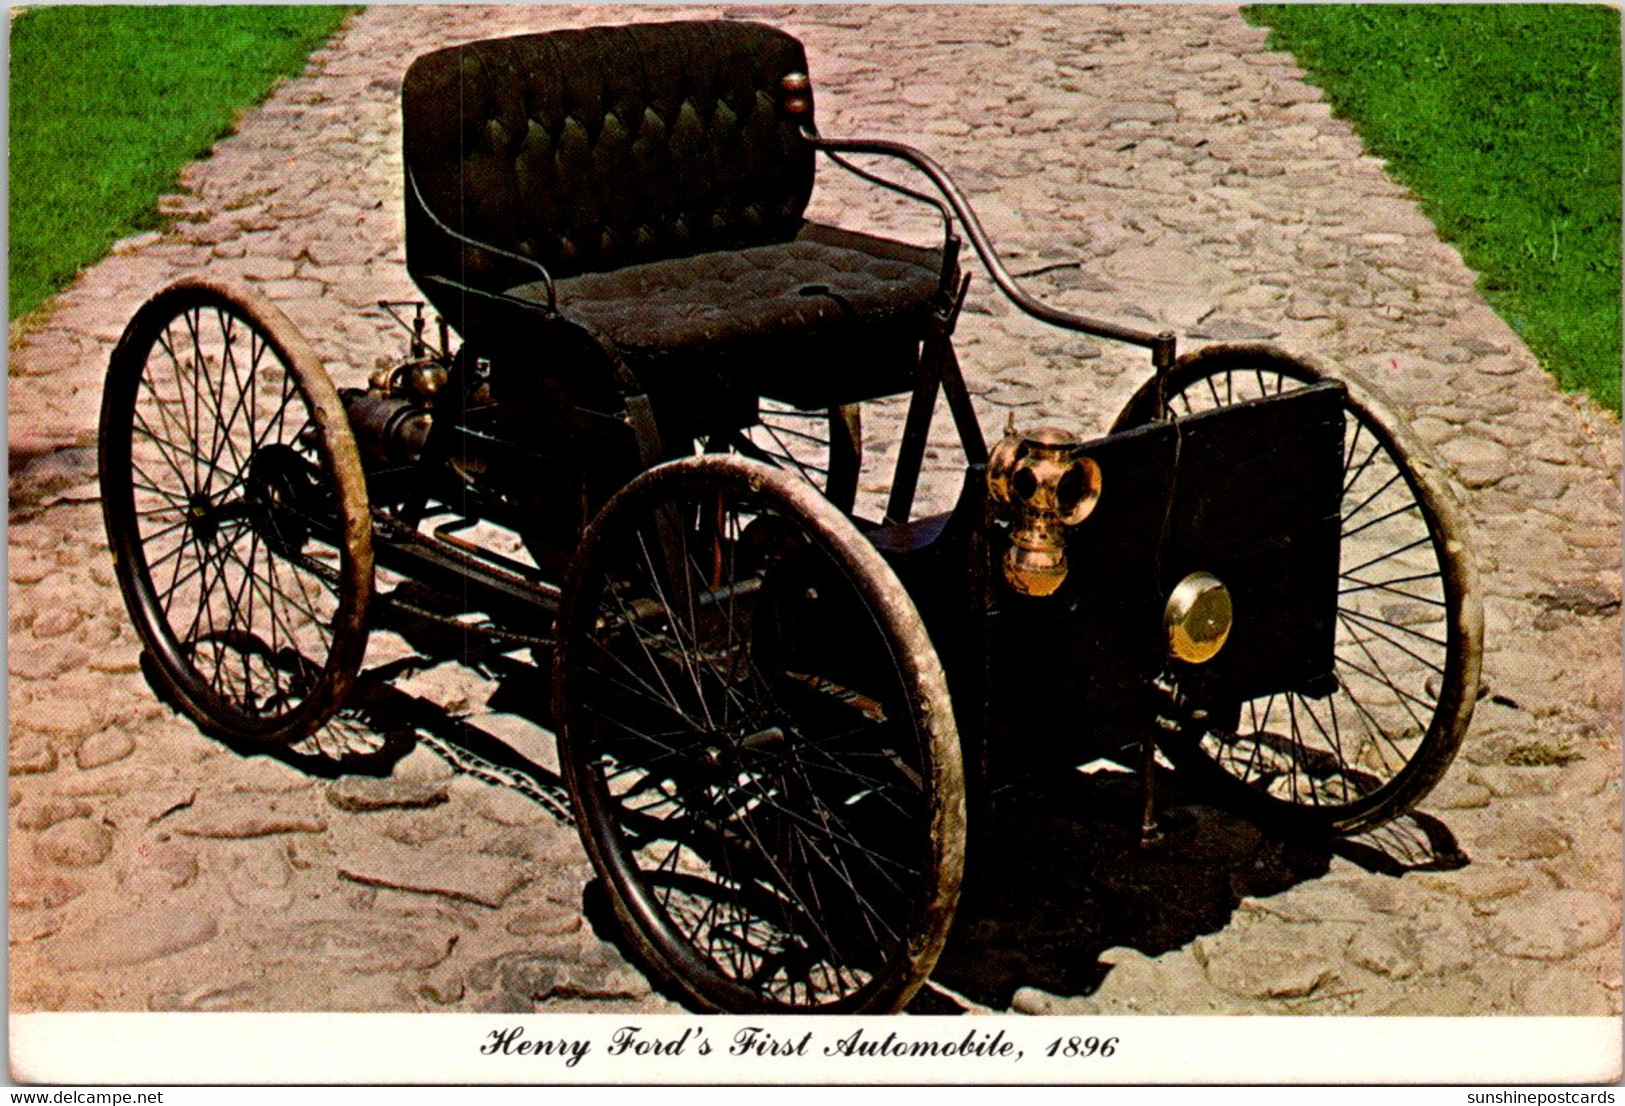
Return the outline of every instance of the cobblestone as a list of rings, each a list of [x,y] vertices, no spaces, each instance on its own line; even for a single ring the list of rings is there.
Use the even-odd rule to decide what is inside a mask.
[[[268,927],[248,936],[247,941],[270,964],[299,964],[314,956],[334,965],[339,971],[363,973],[392,973],[433,968],[444,960],[455,942],[451,932],[425,934],[401,922],[342,919],[293,922]]]
[[[1242,903],[1222,931],[1158,956],[1109,948],[1105,982],[1088,997],[1018,990],[1016,1011],[1090,1013],[1614,1014],[1619,1015],[1620,445],[1617,421],[1559,393],[1514,333],[1480,299],[1471,272],[1296,68],[1232,9],[827,7],[753,10],[807,42],[825,133],[908,138],[940,158],[966,186],[1016,270],[1082,260],[1028,283],[1073,310],[1176,327],[1185,343],[1266,338],[1367,374],[1437,451],[1473,529],[1489,608],[1488,698],[1457,766],[1430,802],[1472,861],[1464,870],[1385,877],[1337,860],[1326,878]],[[715,15],[715,9],[378,6],[353,17],[335,41],[184,175],[166,228],[127,240],[12,336],[8,408],[13,465],[10,575],[13,1009],[672,1010],[583,920],[581,887],[591,874],[572,831],[524,800],[462,777],[422,748],[396,766],[394,779],[333,781],[213,745],[155,701],[141,679],[95,504],[95,420],[108,354],[135,308],[167,281],[201,270],[244,278],[280,303],[346,387],[401,346],[390,322],[361,313],[376,300],[416,298],[404,266],[396,97],[411,55],[468,38],[569,25]],[[1105,344],[1068,345],[992,296],[978,277],[957,339],[979,416],[996,433],[1005,414],[1103,430],[1149,372],[1144,356]],[[932,222],[832,173],[821,176],[812,216],[926,240]],[[478,726],[490,687],[476,673],[454,666],[401,683]],[[937,421],[920,510],[945,510],[958,491],[959,457],[946,416]],[[864,412],[877,464],[865,467],[860,506],[875,511],[901,405]],[[1559,771],[1508,766],[1507,750],[1535,744],[1566,747],[1580,759]],[[432,808],[391,800],[446,795]]]
[[[106,826],[81,817],[58,823],[43,831],[35,841],[34,852],[43,860],[65,867],[91,867],[101,863],[112,851],[114,840],[113,832]]]
[[[61,907],[84,893],[84,885],[57,873],[32,868],[27,862],[13,860],[9,889],[9,905],[13,911],[26,911]]]
[[[70,819],[88,817],[94,810],[88,803],[78,799],[47,798],[40,802],[20,804],[14,818],[18,828],[26,830],[43,830]]]
[[[260,796],[235,796],[214,799],[201,809],[194,807],[171,824],[174,831],[187,836],[216,839],[242,839],[293,833],[321,834],[328,829],[328,821],[323,815],[303,810],[277,811],[278,801]]]
[[[448,801],[448,792],[444,783],[415,779],[377,779],[355,776],[347,776],[335,781],[327,788],[327,798],[330,804],[340,810],[352,812],[402,808],[419,808],[435,806]]]
[[[1566,960],[1581,952],[1611,940],[1620,926],[1620,905],[1616,898],[1594,892],[1568,890],[1555,892],[1539,900],[1520,903],[1499,912],[1489,938],[1496,949],[1507,956],[1546,961]]]
[[[82,932],[60,937],[64,966],[71,971],[85,972],[111,968],[126,968],[175,954],[209,941],[218,931],[218,923],[215,918],[194,908],[166,904],[103,920]]]
[[[340,874],[357,882],[401,890],[421,892],[476,903],[489,907],[498,907],[529,878],[524,867],[502,859],[470,855],[462,850],[410,848],[376,840],[370,846],[358,845],[348,850],[339,865]]]
[[[130,735],[121,730],[112,729],[99,731],[85,738],[79,745],[75,753],[76,764],[84,772],[116,762],[131,755],[136,750],[136,743]]]

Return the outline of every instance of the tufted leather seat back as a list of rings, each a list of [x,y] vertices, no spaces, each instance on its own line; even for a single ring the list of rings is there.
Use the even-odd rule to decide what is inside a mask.
[[[558,278],[638,263],[788,240],[796,234],[813,182],[813,153],[797,134],[813,115],[785,113],[781,80],[792,72],[806,73],[805,51],[793,37],[757,23],[692,21],[583,29],[479,41],[427,54],[411,65],[403,87],[404,153],[424,200],[439,219],[463,234],[543,263]],[[498,288],[534,279],[535,272],[461,245],[427,219],[408,188],[407,249],[410,270],[453,277],[477,287]]]

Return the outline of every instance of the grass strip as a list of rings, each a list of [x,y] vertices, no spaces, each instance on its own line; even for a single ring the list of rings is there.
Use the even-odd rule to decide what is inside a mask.
[[[1381,5],[1269,5],[1244,8],[1247,18],[1270,28],[1269,45],[1293,53],[1341,117],[1353,122],[1370,152],[1389,161],[1391,173],[1417,193],[1445,241],[1453,242],[1480,276],[1479,289],[1566,389],[1587,391],[1599,405],[1620,412],[1621,330],[1621,143],[1620,12],[1610,7],[1573,5]]]
[[[179,170],[231,131],[240,112],[263,101],[279,77],[299,72],[308,54],[331,36],[351,8],[303,6],[72,6],[32,8],[17,17],[11,27],[10,135],[10,318],[16,320],[66,285],[80,269],[101,259],[117,239],[159,226],[156,198],[174,187]]]

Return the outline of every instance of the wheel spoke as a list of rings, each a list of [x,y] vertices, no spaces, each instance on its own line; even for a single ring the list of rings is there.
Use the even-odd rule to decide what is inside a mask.
[[[614,600],[620,608],[620,612],[642,653],[650,671],[654,673],[659,682],[667,704],[687,722],[697,729],[702,728],[699,721],[690,717],[666,679],[664,667],[658,663],[649,643],[641,633],[631,612],[616,594],[611,593]],[[628,674],[636,678],[636,673],[620,659],[615,657]],[[651,694],[654,689],[649,687]]]
[[[1437,647],[1443,650],[1448,650],[1449,642],[1390,620],[1382,619],[1351,609],[1340,609],[1340,615],[1357,620],[1371,632],[1373,626],[1385,626]]]
[[[782,440],[779,435],[784,434],[821,447],[827,447],[830,443],[828,437],[816,435],[805,431],[796,430],[781,423],[770,423],[764,420],[759,423],[773,435],[782,445]]]
[[[1295,696],[1289,693],[1285,696],[1288,712],[1292,747],[1289,759],[1289,768],[1291,776],[1291,792],[1295,800],[1302,792],[1299,782],[1299,774],[1303,759],[1303,745],[1296,711]],[[1311,800],[1314,805],[1319,805],[1318,791],[1311,785],[1309,789]]]
[[[231,338],[231,325],[234,320],[229,316],[222,316],[222,324],[224,349],[222,355],[223,367],[229,367],[236,387],[236,400],[229,415],[225,417],[222,439],[228,449],[239,472],[246,470],[247,460],[238,450],[233,436],[238,418],[246,408],[252,418],[252,408],[248,406],[251,399],[251,389],[245,388],[236,359]],[[225,385],[225,375],[222,371],[222,393]]]
[[[185,496],[177,497],[173,491],[146,480],[135,480],[133,475],[147,476],[137,463],[132,462],[132,479],[129,482],[133,491],[143,491],[168,500],[169,507],[164,509],[175,509],[184,512],[189,511],[189,503]]]
[[[1374,438],[1372,446],[1357,469],[1345,480],[1342,491],[1343,496],[1347,497],[1358,482],[1378,452],[1382,450],[1382,442]]]
[[[167,323],[164,332],[157,340],[160,346],[168,357],[174,371],[172,379],[176,390],[176,403],[182,425],[183,439],[196,443],[200,436],[194,412],[187,402],[186,387],[186,371],[174,349],[173,335]],[[199,474],[195,464],[190,487],[200,487]],[[143,379],[157,396],[156,388],[147,377]]]
[[[1345,525],[1403,477],[1403,473],[1397,471],[1355,507],[1343,514],[1342,520]],[[1395,511],[1391,511],[1379,518],[1363,524],[1350,530],[1345,530],[1343,536],[1345,540],[1352,535],[1395,515],[1419,506],[1411,503]]]
[[[198,557],[198,568],[188,572],[183,576],[180,569],[185,560],[181,554],[191,549],[198,549],[198,542],[189,527],[183,534],[182,542],[177,548],[177,554],[169,585],[159,597],[162,600],[165,614],[169,613],[170,605],[177,590],[182,584],[188,583],[202,571],[202,560]]]
[[[640,532],[638,536],[639,548],[647,574],[646,578],[654,592],[655,599],[667,614],[667,625],[684,671],[695,689],[704,724],[708,729],[714,725],[697,672],[693,653],[685,643],[674,614],[674,608],[659,580],[660,572],[656,567],[644,534]],[[688,588],[688,600],[692,602],[692,588]],[[690,625],[693,626],[693,612],[690,606]],[[681,538],[686,548],[686,533]],[[681,556],[686,562],[686,552]]]
[[[1401,547],[1342,571],[1342,575],[1346,576],[1403,554],[1431,542],[1431,537],[1425,535]]]
[[[1387,737],[1387,728],[1366,703],[1350,690],[1346,695],[1372,738],[1372,745],[1383,762],[1383,769],[1392,773],[1398,772],[1388,766],[1387,757],[1378,741],[1385,740],[1397,750],[1397,744]],[[1356,667],[1345,662],[1346,667]],[[1402,758],[1401,767],[1405,763]]]
[[[1358,620],[1368,633],[1442,676],[1445,672],[1444,666],[1440,663],[1416,652],[1398,640],[1382,633],[1376,626],[1386,626],[1412,634],[1429,642],[1444,646],[1445,643],[1393,623],[1372,618],[1353,611],[1343,611],[1343,616]]]
[[[778,429],[768,424],[761,424],[763,428],[778,446],[781,451],[779,455],[780,459],[789,461],[795,467],[802,477],[812,483],[816,483],[806,464],[801,461],[779,435]]]
[[[1367,581],[1345,574],[1340,578],[1356,586],[1339,589],[1339,596],[1348,595],[1373,590],[1378,590],[1411,600],[1443,608],[1448,608],[1447,600],[1418,594],[1392,586],[1398,583],[1408,583],[1426,580],[1443,580],[1438,572],[1431,572],[1385,581]]]
[[[134,414],[137,425],[135,430],[150,440],[160,457],[174,473],[183,490],[188,494],[196,486],[189,481],[176,458],[176,454],[195,463],[199,460],[196,454],[174,444],[166,438],[161,438],[150,430],[139,409]]]
[[[1387,673],[1381,663],[1371,651],[1365,639],[1353,636],[1354,644],[1358,646],[1375,671],[1360,666],[1345,654],[1339,654],[1338,663],[1381,683],[1394,693],[1420,731],[1425,732],[1427,727],[1411,708],[1412,703],[1430,711],[1434,708],[1435,704],[1404,690]]]
[[[795,473],[827,495],[840,509],[851,510],[856,492],[857,466],[862,461],[856,411],[840,408],[805,412],[775,401],[762,399],[756,421],[747,427],[724,430],[700,440],[706,452],[731,452]]]
[[[296,601],[282,589],[276,571],[276,557],[270,549],[264,549],[268,580],[263,580],[254,573],[250,565],[244,565],[238,560],[260,591],[269,617],[282,628],[290,643],[297,641],[297,635],[286,613],[278,614],[278,605],[306,618],[320,630],[325,617],[315,610]]]

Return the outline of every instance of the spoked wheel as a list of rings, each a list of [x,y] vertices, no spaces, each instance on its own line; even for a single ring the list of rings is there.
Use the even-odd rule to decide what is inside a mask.
[[[801,410],[785,403],[765,398],[760,401],[757,424],[731,434],[717,443],[742,455],[779,467],[804,478],[844,513],[850,514],[855,503],[862,462],[861,407],[855,404],[822,410]]]
[[[1194,703],[1185,728],[1164,743],[1169,758],[1257,813],[1336,833],[1358,833],[1406,812],[1424,797],[1449,766],[1470,721],[1480,680],[1482,604],[1464,529],[1424,455],[1357,382],[1264,345],[1205,349],[1178,362],[1165,386],[1165,417],[1176,418],[1335,378],[1347,385],[1335,685],[1312,694],[1293,691],[1243,703]],[[1113,430],[1140,425],[1154,417],[1154,381],[1131,400]]]
[[[339,397],[315,354],[282,312],[254,292],[193,279],[172,285],[146,303],[131,321],[111,358],[101,411],[100,472],[104,515],[121,590],[162,692],[209,733],[252,742],[288,744],[310,736],[337,710],[354,679],[366,645],[365,613],[372,586],[371,524],[361,466]]]
[[[927,978],[947,937],[961,881],[964,841],[964,785],[957,736],[943,670],[915,609],[888,566],[846,518],[799,477],[735,456],[686,458],[649,470],[613,498],[587,531],[565,587],[554,664],[561,757],[586,847],[633,943],[655,969],[699,1008],[726,1011],[883,1011],[901,1007]]]

